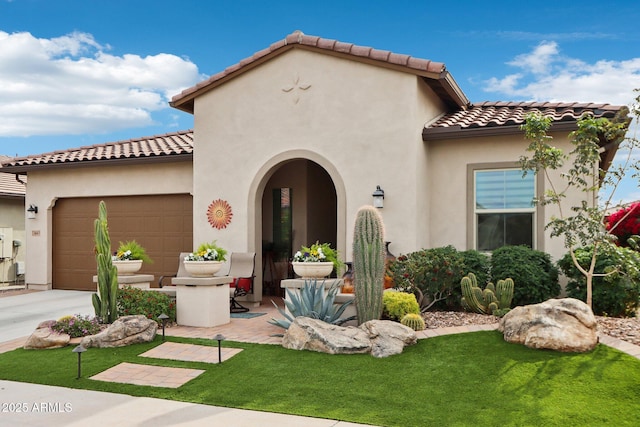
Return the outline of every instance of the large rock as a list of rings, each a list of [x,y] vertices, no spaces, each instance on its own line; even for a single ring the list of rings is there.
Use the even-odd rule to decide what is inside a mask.
[[[598,343],[597,323],[592,311],[584,302],[571,298],[553,299],[538,304],[516,307],[505,315],[499,323],[499,329],[504,335],[504,339],[509,342],[523,344],[530,348],[543,349],[550,349],[565,352],[587,352],[595,348]]]
[[[55,332],[50,328],[57,322],[54,320],[48,320],[40,323],[24,344],[24,349],[48,349],[64,347],[69,344],[70,338],[69,334]]]
[[[84,348],[97,347],[101,348],[114,347],[120,347],[139,343],[150,342],[155,338],[158,326],[156,322],[147,318],[143,315],[133,315],[120,317],[104,330],[95,335],[87,336],[82,339],[81,344]]]
[[[371,320],[361,325],[360,328],[367,332],[372,344],[371,354],[376,357],[385,357],[396,354],[401,354],[405,346],[417,343],[417,336],[414,330],[397,322],[386,320]]]
[[[297,317],[292,323],[284,335],[282,345],[286,348],[300,350],[309,350],[333,354],[347,354],[370,353],[376,357],[385,357],[402,352],[405,345],[415,344],[417,338],[414,330],[396,322],[375,320],[367,322],[359,327],[348,326],[344,327],[330,324],[319,320],[306,317]]]

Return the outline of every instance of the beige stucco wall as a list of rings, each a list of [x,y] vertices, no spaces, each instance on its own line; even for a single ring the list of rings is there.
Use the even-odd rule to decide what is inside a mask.
[[[430,159],[428,168],[430,181],[432,185],[429,192],[431,206],[430,213],[431,238],[428,247],[437,247],[451,244],[460,250],[473,249],[468,243],[467,234],[473,225],[468,219],[468,198],[473,198],[473,188],[467,184],[467,165],[472,164],[497,163],[517,163],[519,158],[524,155],[527,144],[522,135],[454,139],[428,142]],[[548,229],[537,243],[537,248],[550,254],[556,260],[566,252],[562,238],[551,238]],[[567,134],[552,134],[554,145],[568,153],[572,149]],[[544,216],[539,223],[540,230],[551,220],[552,215],[558,216],[558,210],[552,206],[547,206],[540,210]],[[574,193],[565,200],[575,206],[582,194]],[[566,170],[566,164],[564,170],[550,173],[553,183],[560,183],[560,173]],[[537,190],[540,194],[549,184],[543,180],[537,180],[543,184],[538,186]]]
[[[36,287],[50,288],[52,281],[52,256],[51,252],[52,242],[52,211],[57,199],[74,197],[117,196],[153,194],[168,194],[191,193],[193,176],[191,162],[154,163],[143,165],[60,168],[29,172],[28,179],[26,205],[35,204],[39,210],[36,218],[27,220],[26,225],[26,252],[27,264],[25,281],[29,286]]]
[[[419,77],[413,75],[295,48],[233,79],[196,99],[195,104],[194,211],[194,238],[200,241],[215,239],[226,248],[259,252],[262,227],[260,202],[265,183],[282,162],[295,158],[307,158],[323,166],[336,184],[338,220],[337,246],[347,260],[351,260],[352,227],[357,208],[372,203],[372,193],[379,184],[385,191],[384,217],[388,240],[393,241],[392,250],[405,252],[429,243],[427,152],[420,136],[424,124],[443,112],[439,100]],[[227,200],[233,208],[233,221],[225,230],[215,230],[208,224],[204,215],[210,202],[219,198]]]

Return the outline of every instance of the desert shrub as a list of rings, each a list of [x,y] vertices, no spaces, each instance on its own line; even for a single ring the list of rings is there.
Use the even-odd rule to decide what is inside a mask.
[[[176,322],[176,303],[168,295],[154,291],[147,291],[129,286],[119,290],[117,296],[118,316],[133,315],[143,315],[158,322],[158,316],[163,313],[169,316],[169,323]]]
[[[472,273],[476,276],[477,283],[484,286],[491,281],[490,269],[491,271],[491,261],[489,256],[477,250],[468,250],[460,252],[463,259],[465,274]]]
[[[593,278],[593,310],[595,314],[618,317],[627,316],[634,316],[640,304],[640,254],[628,248],[622,247],[612,247],[608,249],[602,248],[597,257],[595,269],[596,273],[612,273],[605,277],[597,276]],[[558,265],[569,280],[566,288],[568,296],[586,301],[586,278],[575,266],[569,252],[558,261]],[[580,248],[575,251],[576,258],[581,265],[588,269],[593,252],[592,246],[585,248]]]
[[[516,285],[514,291],[513,306],[517,306],[538,303],[560,295],[560,286],[558,280],[558,269],[552,262],[549,254],[523,246],[504,246],[493,251],[491,258],[491,272],[492,280],[496,281],[500,279],[512,278]]]
[[[383,293],[383,307],[384,305],[383,314],[393,320],[400,321],[405,315],[410,313],[419,314],[420,312],[420,308],[418,303],[414,294],[403,292],[387,291]]]
[[[101,326],[99,323],[97,318],[92,316],[84,316],[79,314],[77,315],[70,315],[64,316],[57,320],[51,327],[52,330],[59,333],[67,333],[71,338],[82,337],[99,333],[101,330]]]
[[[459,306],[460,295],[455,288],[459,288],[459,283],[464,274],[464,264],[462,255],[452,246],[430,249],[424,249],[404,255],[398,257],[388,265],[388,271],[392,277],[396,288],[409,292],[415,292],[423,312],[433,306],[450,308]]]

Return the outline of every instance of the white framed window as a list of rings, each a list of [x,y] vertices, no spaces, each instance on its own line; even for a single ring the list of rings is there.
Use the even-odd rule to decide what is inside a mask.
[[[523,177],[521,169],[501,168],[499,169],[479,169],[473,170],[473,214],[474,248],[480,251],[491,251],[505,245],[525,245],[536,249],[537,222],[536,214],[536,207],[533,201],[536,193],[536,176],[530,173]]]

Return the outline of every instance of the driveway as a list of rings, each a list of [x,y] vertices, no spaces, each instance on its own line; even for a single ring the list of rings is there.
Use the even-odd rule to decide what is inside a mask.
[[[55,320],[65,315],[95,315],[91,300],[93,292],[85,291],[57,290],[48,290],[0,298],[0,342],[7,341],[28,336],[32,333],[40,322],[47,320]]]

